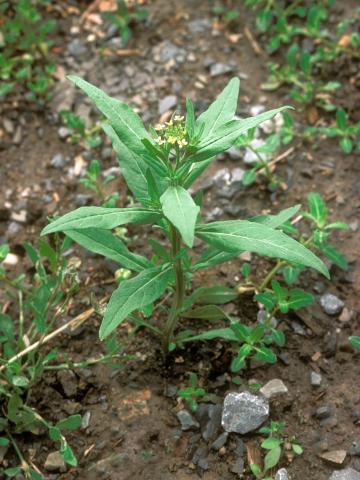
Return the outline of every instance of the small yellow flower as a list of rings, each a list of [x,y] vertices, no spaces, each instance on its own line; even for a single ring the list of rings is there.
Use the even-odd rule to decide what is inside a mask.
[[[182,121],[184,120],[184,116],[176,115],[175,114],[174,120],[177,121]]]
[[[162,145],[166,142],[160,137],[159,136],[156,140],[156,142],[160,145]]]
[[[177,141],[176,137],[172,136],[171,135],[168,139],[168,143],[173,144],[175,144]]]
[[[165,126],[164,124],[158,124],[155,126],[155,130],[158,131],[162,130],[166,127]]]

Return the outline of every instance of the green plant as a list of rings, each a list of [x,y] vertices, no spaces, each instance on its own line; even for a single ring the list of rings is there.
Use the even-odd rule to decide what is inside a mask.
[[[183,398],[189,407],[191,411],[195,412],[198,407],[198,401],[199,399],[205,402],[209,401],[209,397],[206,393],[204,389],[198,387],[198,378],[195,373],[191,372],[189,376],[189,386],[178,390],[177,393],[178,397]]]
[[[351,153],[354,149],[356,143],[356,150],[360,152],[360,142],[359,138],[360,134],[360,122],[354,125],[350,125],[346,112],[342,109],[338,109],[336,113],[336,125],[332,127],[324,127],[317,129],[320,133],[332,138],[335,137],[339,138],[339,145],[343,152],[347,154]]]
[[[102,15],[105,19],[117,27],[122,40],[124,45],[126,45],[130,38],[131,34],[131,28],[135,23],[139,23],[145,21],[148,16],[148,11],[144,8],[138,5],[136,0],[133,5],[129,5],[130,2],[123,0],[117,0],[117,7],[116,11],[103,12]]]
[[[82,142],[86,147],[90,149],[100,147],[103,141],[100,134],[101,130],[101,126],[97,123],[93,124],[90,128],[86,128],[84,120],[79,116],[70,111],[62,111],[60,114],[63,122],[66,127],[72,131],[70,138],[72,143],[77,143]]]
[[[215,299],[215,305],[207,307],[217,312],[216,298],[223,296],[222,286],[210,292],[204,286],[186,298],[186,292],[192,273],[197,270],[213,266],[246,250],[315,268],[328,277],[328,272],[323,262],[304,246],[280,231],[278,227],[294,213],[292,208],[276,216],[267,216],[255,219],[218,222],[203,224],[199,218],[201,200],[198,195],[194,200],[187,190],[212,161],[215,156],[231,147],[240,135],[283,110],[277,109],[243,120],[234,120],[239,88],[239,80],[234,78],[210,107],[195,120],[193,102],[186,100],[186,120],[181,115],[174,115],[167,124],[159,125],[147,132],[140,119],[126,104],[107,96],[104,92],[78,77],[70,76],[71,80],[88,94],[111,123],[102,124],[117,153],[122,173],[130,189],[141,205],[125,208],[82,207],[55,220],[43,230],[42,235],[62,231],[86,248],[111,258],[139,275],[122,282],[110,298],[100,329],[100,338],[105,338],[127,318],[134,318],[134,311],[152,310],[152,305],[168,289],[173,295],[173,302],[163,328],[152,327],[152,331],[161,334],[164,352],[174,347],[174,330],[183,312],[188,312],[194,302],[204,298]],[[156,224],[158,233],[170,242],[170,251],[166,250],[161,243],[152,239],[150,243],[156,255],[150,260],[132,252],[108,230],[129,223]],[[210,246],[195,262],[188,255],[196,237]],[[166,310],[166,303],[160,303],[162,310]]]
[[[35,1],[27,0],[20,0],[16,2],[5,1],[1,3],[0,8],[1,19],[0,23],[2,31],[0,38],[0,97],[4,97],[11,92],[15,91],[17,87],[25,87],[27,100],[46,100],[50,89],[53,83],[53,75],[56,66],[50,59],[49,50],[53,43],[49,37],[54,32],[56,25],[55,20],[44,20],[42,16],[42,8],[47,2],[40,0]]]
[[[68,264],[63,254],[70,246],[71,240],[67,238],[62,242],[56,239],[56,249],[41,239],[37,249],[27,243],[24,246],[35,272],[30,284],[22,273],[14,279],[9,278],[1,263],[9,252],[9,247],[5,245],[0,246],[0,282],[3,286],[9,301],[18,312],[17,320],[6,313],[5,304],[0,309],[0,349],[1,353],[0,368],[0,446],[12,446],[19,460],[19,465],[4,469],[0,472],[11,478],[22,471],[27,479],[38,480],[42,478],[32,463],[27,461],[19,446],[17,437],[27,432],[47,431],[51,439],[59,445],[60,452],[65,463],[75,466],[77,461],[64,435],[67,430],[77,429],[81,422],[81,415],[72,415],[53,424],[43,417],[32,405],[34,389],[39,385],[45,371],[83,367],[96,363],[109,362],[118,356],[119,348],[114,342],[108,344],[108,354],[96,359],[82,362],[77,364],[68,359],[59,363],[54,363],[60,356],[55,348],[46,351],[45,346],[49,340],[55,337],[63,328],[55,329],[56,322],[65,312],[70,300],[77,289],[77,273],[74,265]]]
[[[264,427],[259,430],[260,433],[267,435],[267,438],[261,443],[261,447],[267,451],[267,452],[264,458],[264,467],[262,468],[255,464],[250,464],[250,469],[257,479],[271,480],[274,477],[269,477],[268,475],[271,470],[279,464],[281,458],[283,447],[287,449],[292,450],[295,454],[300,455],[303,453],[303,449],[296,441],[295,436],[288,439],[284,437],[283,432],[285,425],[284,421],[279,422],[271,421],[269,427]]]
[[[80,183],[85,187],[95,192],[99,199],[103,207],[107,207],[112,208],[116,206],[116,203],[119,197],[119,193],[115,192],[109,195],[106,192],[106,185],[114,180],[115,177],[112,175],[108,175],[103,179],[102,179],[100,163],[96,160],[92,160],[88,168],[85,173],[84,177],[80,179]]]
[[[357,349],[360,350],[360,336],[352,336],[348,338],[352,346]]]

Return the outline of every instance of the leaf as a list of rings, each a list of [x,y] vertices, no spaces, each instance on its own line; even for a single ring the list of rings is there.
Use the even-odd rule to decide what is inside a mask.
[[[278,330],[272,330],[271,336],[275,344],[280,347],[284,347],[286,342],[284,333],[282,331]]]
[[[276,447],[280,446],[280,440],[276,438],[272,437],[270,437],[266,439],[261,443],[261,447],[268,450],[271,450]]]
[[[229,82],[222,92],[206,111],[199,116],[196,122],[197,127],[198,126],[203,123],[204,127],[201,137],[203,139],[211,136],[217,129],[230,120],[232,120],[236,112],[240,85],[240,81],[237,77],[233,77]]]
[[[160,198],[160,200],[165,217],[177,228],[181,235],[184,242],[188,247],[192,248],[194,239],[195,225],[200,208],[195,204],[190,194],[185,189],[180,186],[169,186]]]
[[[360,350],[360,336],[350,336],[349,339],[350,342],[353,347],[359,350]]]
[[[227,318],[227,316],[222,309],[215,305],[207,305],[199,307],[192,310],[189,310],[181,313],[181,317],[196,319],[203,319],[211,321],[212,320],[218,320],[222,319]]]
[[[353,148],[353,144],[350,138],[346,137],[345,137],[340,140],[340,146],[343,152],[347,154],[349,154],[352,152]]]
[[[9,445],[9,439],[4,437],[0,437],[0,447],[5,447]]]
[[[143,207],[119,208],[91,207],[81,207],[71,212],[70,212],[55,220],[44,228],[40,234],[43,235],[60,231],[85,229],[90,228],[111,229],[127,223],[153,223],[162,216],[157,212]]]
[[[192,267],[192,271],[194,272],[200,269],[211,267],[225,262],[237,256],[239,253],[228,253],[213,247],[209,247],[208,249],[204,251]]]
[[[229,302],[235,299],[238,295],[235,290],[224,286],[215,286],[211,287],[202,287],[196,290],[194,294],[195,303],[202,304],[224,304]]]
[[[341,222],[337,221],[339,222],[335,222],[328,224],[325,228],[325,230],[338,229],[343,230],[347,230],[349,229],[349,225],[348,224],[344,222]]]
[[[264,459],[264,470],[267,471],[271,469],[277,465],[280,459],[281,455],[281,448],[282,447],[278,446],[271,450],[267,453]]]
[[[29,384],[29,380],[25,376],[15,375],[16,376],[12,377],[12,384],[18,387],[27,387]]]
[[[57,422],[56,427],[59,429],[64,429],[73,430],[79,428],[81,425],[82,418],[81,415],[77,414],[76,415],[72,415],[67,418],[64,419]]]
[[[0,245],[0,262],[2,262],[6,257],[10,251],[10,249],[8,245],[6,244],[2,244],[4,245]]]
[[[206,332],[204,332],[198,335],[186,337],[183,341],[184,342],[204,340],[212,340],[216,338],[221,338],[225,340],[232,341],[237,341],[237,338],[235,334],[232,330],[231,328],[221,328],[219,329],[213,329]]]
[[[338,128],[343,131],[346,131],[347,127],[347,115],[344,109],[341,108],[336,111],[336,123]]]
[[[256,181],[256,176],[257,174],[256,169],[246,170],[241,180],[242,184],[245,186],[249,186],[254,183],[255,179]]]
[[[259,254],[286,260],[293,263],[298,263],[305,266],[311,267],[319,271],[329,279],[329,274],[327,269],[323,262],[308,249],[295,240],[289,237],[282,232],[257,223],[244,220],[237,221],[231,221],[215,222],[196,226],[196,235],[205,242],[219,249],[231,252],[240,251],[246,251],[255,252]]]
[[[264,305],[267,311],[271,311],[275,306],[276,304],[276,300],[274,296],[271,292],[265,292],[258,294],[257,294],[254,299]]]
[[[118,263],[124,268],[138,272],[151,267],[151,262],[144,257],[129,251],[123,242],[109,231],[101,229],[89,228],[87,229],[66,231],[66,235],[83,247],[93,252],[104,256]]]
[[[300,445],[296,444],[292,444],[292,448],[294,452],[298,455],[301,455],[303,453],[303,449]]]
[[[124,321],[129,314],[135,310],[143,308],[160,297],[165,290],[168,284],[170,276],[170,266],[164,267],[160,266],[144,270],[135,277],[122,282],[112,295],[106,309],[104,317],[101,325],[99,334],[101,340],[107,336],[119,325]]]
[[[261,123],[274,117],[278,113],[289,107],[285,106],[277,109],[262,113],[256,116],[247,118],[242,120],[231,120],[217,129],[209,136],[205,138],[199,143],[197,151],[193,155],[189,157],[188,161],[194,163],[203,161],[211,158],[218,154],[227,150],[233,145],[240,135],[244,134],[250,129],[254,128]]]
[[[244,344],[240,349],[236,357],[232,360],[231,365],[231,370],[234,374],[235,373],[242,369],[245,365],[246,358],[249,356],[252,351],[252,346],[247,344]]]
[[[311,305],[314,303],[314,299],[313,295],[301,289],[294,289],[290,291],[290,297],[287,303],[289,308],[295,310]]]
[[[264,362],[272,364],[276,363],[277,359],[277,358],[273,351],[265,346],[260,346],[262,347],[257,347],[257,352],[255,356],[254,355],[254,360],[261,362]]]
[[[327,213],[328,215],[327,209],[325,203],[321,197],[318,193],[313,192],[308,195],[308,203],[311,216],[314,218],[318,226],[321,227],[325,225],[327,218]]]
[[[73,466],[77,466],[77,460],[71,448],[63,437],[62,438],[61,447],[60,452],[63,459],[66,464]]]
[[[325,244],[320,246],[321,251],[325,254],[327,258],[328,258],[336,265],[343,270],[346,271],[348,270],[348,263],[345,256],[332,245],[329,244]]]
[[[282,270],[283,277],[285,281],[289,286],[293,285],[299,276],[301,272],[301,268],[295,267],[291,265],[287,265],[289,266],[285,266]]]
[[[275,215],[260,215],[250,218],[249,221],[256,222],[269,227],[275,229],[283,225],[287,221],[293,217],[294,217],[301,207],[301,204],[285,209]]]
[[[195,119],[194,106],[191,100],[192,99],[187,98],[186,101],[186,122],[185,126],[188,133],[191,139],[194,135],[195,131]]]
[[[12,467],[4,470],[4,472],[7,476],[11,478],[17,476],[15,475],[21,474],[21,468],[19,467]]]

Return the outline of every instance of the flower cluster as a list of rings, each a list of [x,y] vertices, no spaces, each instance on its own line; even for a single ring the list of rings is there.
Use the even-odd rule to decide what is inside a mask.
[[[159,145],[163,145],[168,144],[175,146],[176,145],[180,148],[184,148],[188,145],[187,136],[187,131],[185,127],[184,117],[179,115],[174,115],[169,122],[165,122],[165,124],[159,124],[154,127],[156,131],[158,136],[156,141]]]

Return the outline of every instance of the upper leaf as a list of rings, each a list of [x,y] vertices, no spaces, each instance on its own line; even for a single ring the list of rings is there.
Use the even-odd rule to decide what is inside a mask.
[[[275,215],[259,215],[249,219],[249,221],[256,222],[274,229],[281,226],[284,223],[295,215],[300,209],[301,205],[300,204],[295,206],[285,209]]]
[[[161,218],[161,214],[153,210],[147,209],[143,207],[119,208],[91,207],[81,207],[68,213],[57,219],[48,225],[42,230],[41,235],[62,231],[92,228],[109,229],[128,223],[152,223]]]
[[[169,186],[160,199],[160,200],[165,217],[179,230],[185,244],[191,248],[193,244],[195,225],[200,208],[195,204],[190,194],[183,188],[179,186]]]
[[[100,339],[103,339],[111,333],[116,327],[122,323],[131,312],[143,308],[153,302],[162,295],[165,290],[168,283],[171,272],[170,265],[166,268],[160,266],[145,270],[135,277],[122,282],[112,295],[106,309],[104,317],[99,330]]]
[[[196,230],[196,235],[203,240],[211,245],[229,252],[240,251],[249,251],[272,257],[279,258],[313,268],[319,271],[329,279],[329,274],[327,269],[323,262],[308,249],[295,240],[289,237],[282,232],[257,223],[244,220],[230,221],[218,222],[202,225],[197,225]]]

